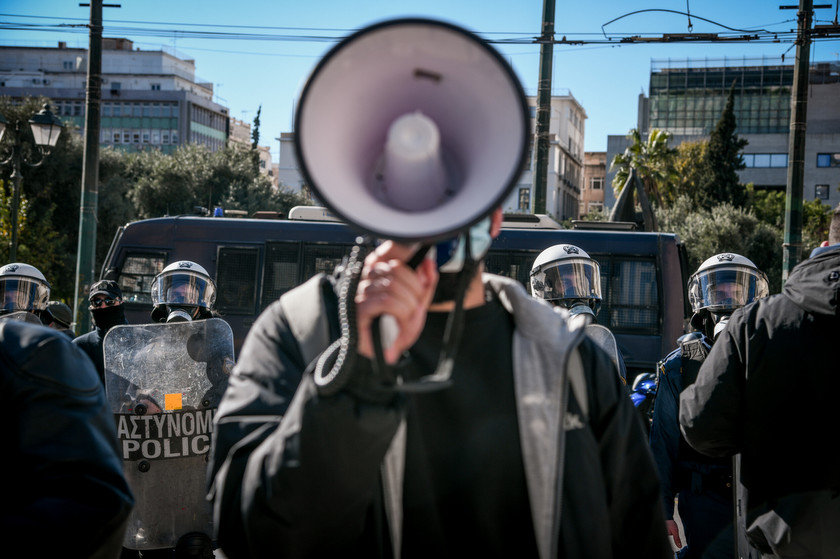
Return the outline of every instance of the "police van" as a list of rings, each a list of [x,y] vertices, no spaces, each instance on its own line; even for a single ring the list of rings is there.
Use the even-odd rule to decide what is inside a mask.
[[[321,207],[294,208],[287,219],[266,219],[186,216],[154,218],[133,222],[119,228],[103,264],[102,278],[117,280],[123,292],[127,320],[133,324],[150,322],[152,280],[169,262],[189,259],[202,265],[215,280],[217,288],[216,308],[233,329],[237,354],[248,331],[261,311],[286,292],[319,272],[330,273],[352,247],[358,234]],[[628,382],[641,372],[654,372],[655,363],[671,350],[684,330],[689,311],[685,288],[687,281],[685,250],[675,234],[621,230],[621,223],[591,223],[584,228],[565,229],[545,216],[506,214],[505,222],[486,259],[487,271],[517,279],[530,290],[529,273],[534,259],[544,249],[557,243],[576,244],[600,263],[603,301],[596,320],[614,333],[628,368]]]

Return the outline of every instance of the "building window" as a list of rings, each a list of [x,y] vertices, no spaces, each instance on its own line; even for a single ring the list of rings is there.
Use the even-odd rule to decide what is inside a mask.
[[[524,188],[519,188],[519,196],[518,209],[525,212],[530,211],[530,187]]]
[[[815,198],[819,200],[829,200],[829,185],[825,184],[815,185]]]
[[[164,144],[169,144],[169,135],[168,131],[162,131],[161,136],[161,143]]]
[[[775,168],[786,168],[788,160],[788,154],[777,154],[773,153],[775,154],[770,154],[770,167]]]
[[[818,153],[817,156],[817,167],[840,167],[840,153]]]
[[[592,177],[590,180],[590,188],[594,190],[599,190],[603,188],[604,177]]]
[[[74,69],[75,65],[74,61],[63,61],[62,65],[64,70],[72,70]]]
[[[761,168],[766,168],[770,167],[770,154],[754,154],[754,167]]]
[[[786,168],[788,164],[788,154],[784,153],[756,153],[754,154],[743,154],[742,157],[746,168]]]
[[[159,83],[152,83],[151,86],[151,90],[156,91],[160,91],[161,87],[161,84]]]

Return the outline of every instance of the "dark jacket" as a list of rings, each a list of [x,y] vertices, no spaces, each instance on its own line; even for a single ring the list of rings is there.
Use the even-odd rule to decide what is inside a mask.
[[[128,516],[134,500],[123,476],[112,414],[106,405],[104,391],[89,360],[61,334],[45,327],[10,321],[0,324],[0,415],[4,431],[4,473],[0,501],[0,536],[8,547],[25,546],[28,555],[48,557],[118,557]]]
[[[685,438],[697,450],[711,456],[729,456],[740,452],[742,456],[741,481],[749,493],[748,524],[770,509],[781,510],[783,501],[805,493],[840,490],[840,456],[832,449],[834,433],[840,431],[840,417],[836,412],[840,383],[840,369],[837,364],[837,344],[840,339],[840,250],[833,250],[804,261],[794,268],[781,294],[758,301],[735,312],[705,362],[694,385],[681,395],[680,420]],[[827,516],[820,520],[836,532],[840,518]],[[794,540],[797,536],[797,519],[789,518]],[[834,515],[840,514],[840,507],[835,503]]]
[[[658,383],[650,436],[650,443],[660,478],[666,518],[673,519],[674,499],[679,492],[690,490],[696,494],[713,494],[725,501],[731,501],[731,461],[727,459],[713,458],[699,454],[689,446],[681,435],[678,415],[680,393],[692,382],[690,370],[696,373],[712,342],[698,331],[679,338],[680,346],[658,364]]]
[[[336,320],[303,328],[294,313],[321,313],[334,316],[335,294],[327,282],[304,284],[267,309],[250,331],[216,419],[210,478],[219,543],[228,557],[262,557],[271,552],[286,557],[329,556],[332,552],[371,557],[398,556],[402,497],[400,466],[404,453],[405,402],[399,398],[379,403],[361,401],[345,392],[328,398],[317,395],[305,355],[313,353],[312,342],[322,328],[327,341],[338,337]],[[528,296],[519,285],[498,276],[485,276],[486,285],[497,293],[514,318],[514,376],[517,381],[518,413],[523,434],[522,451],[532,508],[544,514],[533,514],[540,557],[549,557],[552,534],[557,545],[556,555],[570,558],[627,557],[670,557],[655,474],[639,418],[608,356],[591,342],[567,330],[565,320],[548,305]],[[566,359],[578,354],[582,363],[579,390],[567,387],[568,407],[558,433],[541,442],[528,439],[530,429],[552,433],[545,423],[551,414],[527,420],[529,405],[541,410],[546,403],[559,414],[561,401],[554,402]],[[533,382],[536,374],[549,384],[527,386],[527,376]],[[566,461],[549,459],[550,448],[556,448]],[[551,471],[568,472],[557,485]],[[364,374],[365,364],[358,364],[357,373]],[[557,338],[556,351],[548,340]]]
[[[84,352],[89,358],[94,365],[95,369],[104,387],[104,364],[103,341],[104,334],[99,327],[85,334],[78,336],[71,342]]]
[[[117,319],[116,324],[110,325],[106,328],[97,325],[94,330],[76,337],[72,342],[85,352],[94,364],[99,377],[103,385],[105,384],[104,370],[105,372],[103,344],[104,338],[111,326],[128,323],[124,315],[120,315]]]

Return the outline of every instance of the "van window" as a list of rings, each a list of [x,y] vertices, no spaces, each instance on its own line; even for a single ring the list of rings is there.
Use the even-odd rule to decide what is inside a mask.
[[[259,257],[259,252],[257,248],[243,247],[218,247],[216,278],[217,298],[216,307],[221,313],[238,314],[251,314],[255,313]]]
[[[166,257],[165,254],[148,254],[128,253],[123,262],[120,273],[118,283],[123,294],[123,301],[130,303],[136,303],[151,304],[151,285],[155,276],[163,270]]]
[[[336,266],[341,263],[342,259],[350,253],[353,245],[349,244],[305,243],[303,247],[303,255],[302,255],[303,267],[302,276],[299,281],[302,283],[319,273],[331,274]]]
[[[298,285],[298,266],[300,242],[266,242],[265,249],[265,263],[263,273],[263,287],[261,303],[261,309],[266,307],[290,289]]]
[[[656,266],[654,259],[622,259],[598,256],[598,261],[601,266],[602,282],[602,306],[598,316],[598,322],[617,332],[640,334],[659,334],[659,296]]]
[[[485,259],[485,270],[489,273],[505,276],[520,281],[525,287],[530,294],[530,271],[534,261],[540,252],[534,251],[513,251],[509,250],[501,251],[490,250]]]

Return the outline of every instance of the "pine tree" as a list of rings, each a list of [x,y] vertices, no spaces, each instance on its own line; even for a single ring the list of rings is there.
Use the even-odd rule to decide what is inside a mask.
[[[742,149],[748,144],[747,140],[738,137],[736,133],[737,125],[734,109],[734,83],[729,92],[725,108],[710,136],[708,148],[706,155],[706,168],[705,179],[700,182],[697,200],[704,208],[710,208],[717,204],[727,202],[736,207],[743,207],[747,200],[747,192],[745,186],[740,183],[737,171],[745,167],[741,154]]]
[[[260,138],[260,125],[261,105],[260,105],[253,121],[252,132],[251,136],[252,138],[252,149],[256,150],[258,146]]]

